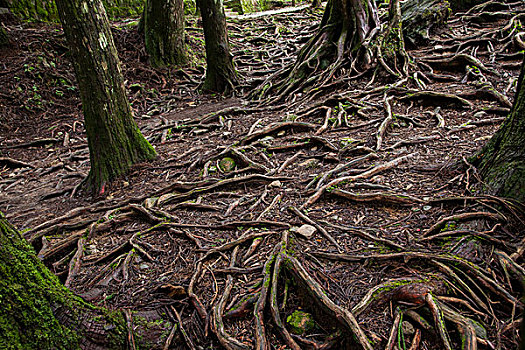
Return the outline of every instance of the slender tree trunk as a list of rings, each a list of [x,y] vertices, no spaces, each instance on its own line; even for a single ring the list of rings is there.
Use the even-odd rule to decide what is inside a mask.
[[[203,90],[208,91],[221,92],[229,92],[233,90],[238,83],[238,76],[233,64],[233,57],[230,52],[228,38],[226,28],[226,22],[223,4],[222,0],[199,0],[198,5],[200,9],[202,18],[205,39],[207,68],[205,81],[203,85]]]
[[[153,159],[157,154],[140,132],[134,120],[125,92],[120,64],[104,8],[100,0],[56,0],[61,21],[70,47],[81,96],[90,154],[91,168],[86,183],[88,190],[104,192],[104,185],[127,171],[135,163]]]
[[[153,66],[160,67],[175,65],[183,65],[186,61],[186,53],[184,39],[184,5],[182,0],[147,0],[144,13],[144,29],[146,50],[150,56],[150,60]]]
[[[2,47],[7,46],[9,42],[9,38],[6,30],[2,27],[1,22],[0,23],[0,47]]]
[[[126,348],[127,331],[123,317],[118,313],[111,314],[104,310],[95,308],[74,295],[58,281],[57,277],[50,272],[36,256],[32,248],[14,227],[8,223],[4,216],[0,212],[0,306],[0,349],[91,349]]]
[[[484,181],[489,187],[488,192],[501,196],[513,198],[525,204],[525,80],[525,61],[524,61],[519,79],[513,108],[501,127],[477,155],[473,161],[480,171]]]

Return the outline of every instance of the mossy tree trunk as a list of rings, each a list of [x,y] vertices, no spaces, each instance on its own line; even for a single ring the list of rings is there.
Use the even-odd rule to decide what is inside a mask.
[[[8,45],[9,42],[9,38],[7,32],[2,26],[1,21],[0,24],[0,47],[4,47]]]
[[[328,0],[322,20],[318,31],[299,52],[296,62],[290,67],[270,78],[259,88],[257,93],[259,98],[264,97],[271,93],[277,95],[276,99],[280,99],[291,95],[296,91],[303,89],[310,85],[319,86],[329,81],[340,69],[343,65],[348,67],[346,72],[368,68],[372,62],[373,53],[369,44],[378,32],[379,20],[375,0]],[[270,81],[277,80],[277,85]]]
[[[123,317],[119,314],[95,308],[75,296],[59,282],[56,276],[51,273],[36,256],[33,249],[14,227],[8,223],[4,216],[0,212],[0,306],[0,349],[95,349],[126,348],[127,331]]]
[[[204,32],[206,51],[206,62],[207,64],[205,80],[203,86],[203,90],[223,93],[227,93],[233,91],[238,83],[238,76],[233,64],[233,57],[230,52],[229,44],[226,27],[226,21],[223,4],[223,0],[199,0],[198,3],[202,18]]]
[[[489,186],[488,192],[501,196],[513,198],[525,204],[525,80],[525,61],[524,61],[519,79],[513,108],[501,127],[483,148],[476,156],[474,163],[480,171],[484,182]]]
[[[106,184],[129,170],[133,164],[152,159],[156,156],[155,150],[141,134],[135,122],[126,96],[120,64],[104,8],[100,0],[57,0],[59,14],[70,48],[80,91],[90,154],[91,168],[86,181],[87,190],[103,192]]]
[[[144,12],[144,33],[146,49],[150,57],[151,64],[156,67],[162,67],[176,65],[183,65],[186,61],[186,54],[184,38],[184,8],[183,0],[147,0]]]

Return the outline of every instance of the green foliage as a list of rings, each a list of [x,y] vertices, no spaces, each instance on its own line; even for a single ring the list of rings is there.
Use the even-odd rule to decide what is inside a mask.
[[[54,0],[12,0],[10,3],[10,8],[13,13],[25,21],[38,22],[58,22],[58,15],[56,6]],[[138,17],[142,13],[143,7],[143,0],[102,0],[109,18],[114,19],[128,17]]]

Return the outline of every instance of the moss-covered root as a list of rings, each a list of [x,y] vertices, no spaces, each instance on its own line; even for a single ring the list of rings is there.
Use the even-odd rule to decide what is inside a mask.
[[[4,47],[8,45],[9,43],[9,38],[6,30],[2,27],[0,22],[0,47]]]
[[[0,305],[0,348],[33,349],[62,349],[93,348],[125,348],[127,332],[124,319],[120,313],[111,313],[105,310],[95,308],[74,295],[60,283],[56,276],[51,273],[36,256],[33,249],[13,226],[8,223],[4,216],[0,212]]]
[[[280,250],[276,256],[272,278],[270,298],[270,307],[273,319],[277,327],[278,331],[284,339],[290,349],[295,350],[300,350],[301,348],[295,341],[284,325],[280,316],[280,311],[277,299],[278,285],[279,276],[283,260],[286,256],[286,252],[288,243],[288,231],[284,231],[282,239],[280,244]]]
[[[318,304],[326,312],[334,319],[338,320],[341,325],[350,333],[360,349],[371,350],[373,349],[372,345],[357,321],[355,317],[350,311],[343,308],[334,303],[327,295],[320,285],[311,277],[297,259],[287,254],[285,260],[285,264],[286,268],[297,282],[306,289],[308,293]]]
[[[273,250],[270,256],[266,262],[264,266],[263,273],[264,275],[263,280],[263,284],[260,293],[259,298],[256,303],[254,311],[255,321],[255,329],[256,345],[255,349],[260,350],[269,350],[269,345],[266,336],[266,331],[264,319],[264,311],[266,304],[268,294],[270,290],[270,287],[272,275],[272,268],[277,255],[280,249],[280,245],[276,245]]]
[[[434,320],[435,326],[442,342],[443,349],[448,350],[453,350],[451,343],[445,324],[442,312],[432,294],[431,292],[427,293],[425,298],[428,306],[431,311]]]

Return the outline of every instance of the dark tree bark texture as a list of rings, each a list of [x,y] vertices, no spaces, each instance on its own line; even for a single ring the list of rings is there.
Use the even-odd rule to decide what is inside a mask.
[[[371,0],[329,0],[326,6],[319,30],[300,51],[294,65],[270,77],[255,92],[259,99],[272,93],[278,96],[273,100],[280,100],[309,85],[320,86],[329,81],[343,65],[351,70],[367,69],[372,61],[373,55],[369,44],[378,32],[379,20],[375,3]]]
[[[513,198],[525,204],[525,80],[525,62],[523,63],[519,79],[513,108],[510,114],[506,119],[501,127],[478,154],[474,160],[474,163],[480,171],[484,182],[489,186],[488,192],[501,196]]]
[[[56,0],[59,12],[70,48],[80,91],[90,154],[91,167],[86,184],[88,190],[104,192],[104,185],[127,171],[135,163],[153,159],[156,155],[154,149],[142,135],[135,122],[126,96],[120,64],[104,8],[100,0]]]
[[[233,57],[230,52],[229,44],[226,27],[226,22],[223,4],[222,0],[199,0],[198,3],[201,13],[204,32],[206,51],[206,61],[207,65],[206,72],[206,77],[203,86],[203,91],[212,91],[221,93],[233,91],[238,82],[238,76],[233,64]]]
[[[117,313],[110,314],[106,311],[95,308],[75,296],[59,282],[56,276],[51,273],[36,256],[33,249],[14,227],[8,223],[4,216],[0,212],[0,305],[0,349],[94,349],[125,348],[127,332],[124,319]]]
[[[184,38],[184,5],[182,0],[147,0],[144,15],[144,33],[146,49],[150,57],[151,64],[156,67],[162,67],[176,65],[183,65],[186,61],[186,54]]]
[[[403,32],[407,43],[412,47],[416,47],[419,45],[428,43],[429,37],[429,33],[434,29],[446,24],[448,18],[450,13],[449,2],[444,0],[410,0],[402,2],[401,6],[401,20],[403,24]]]
[[[0,25],[0,47],[4,47],[8,45],[9,41],[9,38],[7,32],[1,25],[1,22]]]

